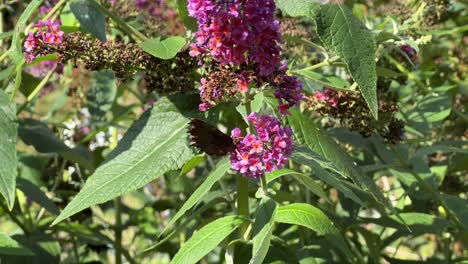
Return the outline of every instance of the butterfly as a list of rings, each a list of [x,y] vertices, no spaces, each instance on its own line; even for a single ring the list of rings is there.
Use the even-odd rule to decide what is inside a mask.
[[[199,148],[206,153],[210,155],[218,156],[222,156],[226,155],[235,150],[235,143],[233,139],[215,127],[200,119],[192,118],[189,124],[188,131],[190,135],[190,145],[195,146]]]

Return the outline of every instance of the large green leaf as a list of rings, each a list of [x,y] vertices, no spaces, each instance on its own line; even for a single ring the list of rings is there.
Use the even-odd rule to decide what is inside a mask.
[[[9,208],[13,207],[15,196],[15,189],[17,170],[16,144],[17,138],[16,109],[16,104],[10,101],[8,96],[0,89],[0,159],[1,163],[0,168],[0,193],[5,199]]]
[[[80,23],[82,27],[83,27],[97,37],[100,41],[106,41],[106,18],[93,4],[86,0],[73,0],[70,4],[70,9]]]
[[[252,259],[250,260],[250,264],[261,264],[266,256],[268,252],[270,245],[275,220],[275,216],[277,208],[277,205],[275,201],[269,198],[263,199],[258,208],[254,224],[253,225],[252,232],[253,236],[252,241],[253,246],[252,249]]]
[[[107,159],[88,179],[83,188],[52,224],[56,224],[76,213],[93,205],[103,203],[122,194],[133,191],[156,179],[168,171],[179,169],[194,156],[193,151],[189,146],[186,131],[189,120],[182,113],[174,111],[179,107],[172,102],[172,98],[163,98],[154,105],[151,111],[145,112],[142,116],[127,132],[113,151],[109,155]]]
[[[16,241],[5,234],[0,232],[0,255],[11,255],[26,256],[30,256],[35,255],[27,248],[26,248],[21,245]]]
[[[324,235],[327,239],[332,244],[342,251],[348,257],[352,256],[346,243],[338,230],[330,219],[319,209],[311,205],[302,203],[296,203],[279,207],[276,213],[275,222],[298,225],[306,227],[316,232],[321,235]]]
[[[331,137],[326,134],[310,119],[306,117],[297,110],[292,108],[291,114],[288,118],[289,123],[293,129],[295,137],[298,142],[309,148],[334,164],[335,171],[346,177],[350,178],[355,182],[364,190],[370,193],[381,204],[389,206],[387,201],[373,180],[369,177],[356,165],[352,159]],[[334,170],[331,166],[328,168]]]
[[[315,9],[319,8],[319,0],[275,0],[275,2],[277,6],[281,11],[290,16],[295,17],[304,16],[308,17],[312,14]]]
[[[105,120],[106,114],[111,108],[117,93],[117,89],[116,80],[113,71],[109,70],[100,70],[102,71],[92,72],[92,79],[90,89],[87,96],[87,100],[88,106],[92,119],[96,121],[101,121]]]
[[[230,234],[241,224],[246,220],[238,216],[227,216],[216,220],[206,225],[194,234],[182,247],[176,254],[171,262],[173,264],[189,264],[196,263],[211,251]]]
[[[165,230],[174,224],[175,222],[200,201],[201,201],[215,183],[223,177],[230,167],[230,163],[228,158],[225,158],[219,162],[216,168],[198,188],[194,192],[178,211],[174,217],[170,221],[166,226]]]
[[[320,5],[320,10],[315,12],[316,29],[319,37],[327,49],[331,49],[341,57],[347,65],[351,75],[356,82],[374,117],[378,118],[378,105],[376,87],[377,78],[375,57],[376,49],[376,44],[372,33],[352,12],[346,5],[337,4]]]
[[[174,58],[177,54],[186,44],[186,40],[182,37],[172,36],[168,38],[161,41],[160,38],[151,39],[147,41],[140,43],[139,46],[145,51],[155,57],[166,60]]]
[[[92,171],[94,169],[91,161],[80,152],[77,148],[73,149],[70,148],[63,142],[58,138],[55,135],[44,123],[37,120],[31,119],[23,119],[19,121],[18,134],[25,144],[34,146],[37,151],[41,153],[56,153],[60,155],[66,159],[70,161],[75,162]]]

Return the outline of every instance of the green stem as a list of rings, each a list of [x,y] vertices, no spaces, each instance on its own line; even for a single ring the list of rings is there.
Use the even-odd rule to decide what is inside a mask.
[[[295,71],[290,71],[292,72],[296,72],[303,71],[312,70],[326,66],[330,65],[340,59],[340,57],[338,56],[336,56],[329,59],[323,61],[317,64],[312,65],[308,67]]]
[[[143,42],[148,40],[148,38],[143,34],[133,27],[129,25],[124,21],[104,7],[100,4],[94,0],[89,0],[91,4],[100,11],[109,17],[123,30],[129,34],[133,35],[137,41],[138,42]]]
[[[248,184],[248,180],[244,177],[242,175],[238,174],[237,176],[236,174],[237,186],[237,201],[238,213],[240,216],[244,216],[247,220],[249,217],[249,202],[248,200],[249,196],[248,189],[249,185]],[[249,224],[248,222],[244,222],[239,228],[240,237],[246,240],[247,240],[248,236],[247,232],[248,230]]]
[[[27,106],[36,96],[45,86],[50,79],[52,75],[55,71],[57,67],[57,65],[55,65],[47,74],[36,87],[27,98],[26,102],[17,110],[17,114],[18,114],[24,110]],[[14,94],[13,92],[12,98],[15,98],[17,89],[15,89]]]
[[[115,211],[115,215],[115,237],[114,245],[115,249],[115,263],[117,264],[121,264],[122,262],[122,228],[121,209],[121,205],[120,198],[116,198],[114,201],[116,213]]]

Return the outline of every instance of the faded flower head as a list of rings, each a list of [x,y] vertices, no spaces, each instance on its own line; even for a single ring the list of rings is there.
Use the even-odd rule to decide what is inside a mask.
[[[249,115],[248,119],[253,125],[256,131],[256,135],[250,134],[243,136],[239,128],[232,129],[231,135],[237,143],[236,148],[231,154],[230,158],[232,168],[246,177],[258,179],[265,174],[281,168],[287,163],[293,150],[292,130],[288,127],[283,127],[278,119],[273,116],[268,114],[260,115],[254,112]]]

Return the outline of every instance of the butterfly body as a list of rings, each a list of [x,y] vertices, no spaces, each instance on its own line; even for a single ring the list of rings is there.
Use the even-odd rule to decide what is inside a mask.
[[[190,145],[195,146],[199,148],[206,153],[210,155],[218,156],[222,156],[226,155],[235,150],[235,143],[233,139],[215,127],[200,119],[192,118],[189,124]]]

